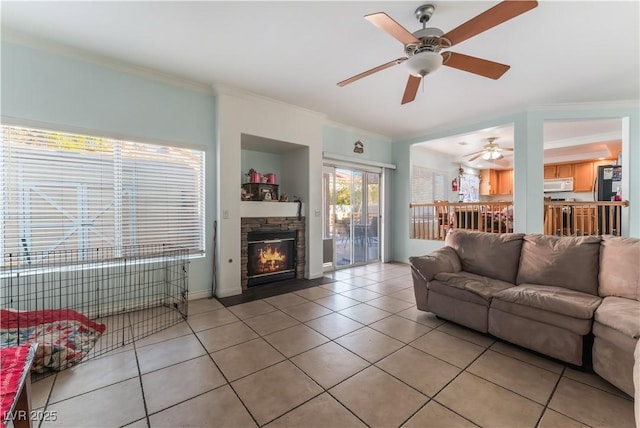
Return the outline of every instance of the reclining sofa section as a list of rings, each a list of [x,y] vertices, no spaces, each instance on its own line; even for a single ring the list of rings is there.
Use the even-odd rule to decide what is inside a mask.
[[[633,366],[633,351],[640,335],[640,240],[631,238],[563,237],[540,235],[482,233],[453,229],[447,235],[445,246],[426,256],[410,258],[417,307],[446,319],[578,366],[583,365],[583,354],[590,356],[591,349],[584,349],[586,336],[593,330],[595,341],[593,350],[594,370],[603,377],[633,396],[632,370]]]

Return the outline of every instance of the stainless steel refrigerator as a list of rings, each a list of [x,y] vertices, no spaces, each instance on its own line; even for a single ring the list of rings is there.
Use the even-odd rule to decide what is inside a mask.
[[[598,167],[597,175],[595,180],[594,189],[594,201],[614,201],[621,190],[622,182],[622,166],[618,165],[604,165]],[[598,207],[598,228],[601,234],[609,234],[616,235],[620,233],[615,225],[620,223],[620,217],[621,211],[615,207]]]

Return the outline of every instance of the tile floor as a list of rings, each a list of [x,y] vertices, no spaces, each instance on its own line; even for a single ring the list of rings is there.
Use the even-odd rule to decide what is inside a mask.
[[[192,301],[189,305],[189,320],[107,355],[33,384],[33,407],[56,412],[57,420],[43,422],[41,426],[89,427],[144,426],[313,427],[458,427],[475,426],[498,427],[633,427],[633,400],[595,375],[577,371],[551,360],[444,321],[415,308],[408,266],[400,264],[378,264],[332,273],[337,282],[226,308],[216,300]]]

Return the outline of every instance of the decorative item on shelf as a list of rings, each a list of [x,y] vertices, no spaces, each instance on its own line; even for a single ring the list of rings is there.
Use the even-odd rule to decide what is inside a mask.
[[[241,200],[244,201],[250,201],[253,195],[245,190],[247,189],[242,188],[241,191]]]
[[[260,173],[259,173],[252,168],[249,171],[249,182],[252,183],[260,183],[261,181],[261,177]]]
[[[267,184],[268,182],[268,178],[265,176],[261,176],[261,181],[263,184]]]
[[[359,140],[355,142],[354,147],[354,153],[362,154],[364,151],[364,144],[360,141]]]
[[[279,200],[281,202],[288,202],[288,197],[286,193],[282,193]]]
[[[265,174],[267,181],[265,181],[269,184],[276,184],[276,174],[272,173],[269,173]]]
[[[256,201],[278,201],[278,185],[263,183],[246,183],[242,185],[242,186],[246,193],[251,195],[249,200]]]

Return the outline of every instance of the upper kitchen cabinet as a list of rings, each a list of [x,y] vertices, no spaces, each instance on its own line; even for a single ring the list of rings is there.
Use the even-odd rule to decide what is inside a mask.
[[[574,192],[588,192],[592,191],[594,179],[594,171],[593,162],[589,161],[590,162],[582,162],[573,164],[574,174],[573,176],[574,180]]]
[[[544,165],[544,179],[564,178],[573,177],[574,171],[574,165],[569,163],[570,164],[566,164]]]

